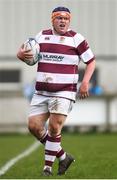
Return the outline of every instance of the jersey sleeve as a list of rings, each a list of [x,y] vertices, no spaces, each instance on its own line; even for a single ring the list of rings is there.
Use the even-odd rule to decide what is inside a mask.
[[[78,55],[83,62],[87,64],[88,64],[95,59],[95,57],[92,51],[89,46],[87,41],[86,40],[82,35],[77,33],[75,36],[75,42]]]
[[[40,38],[42,34],[42,31],[41,31],[35,36],[35,40],[39,43],[40,43]]]

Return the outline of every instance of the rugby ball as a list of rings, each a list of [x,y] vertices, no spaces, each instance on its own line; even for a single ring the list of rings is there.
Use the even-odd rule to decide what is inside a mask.
[[[24,62],[29,65],[31,66],[37,63],[39,60],[40,47],[37,41],[33,38],[29,38],[24,44],[24,49],[27,50],[31,50],[32,55],[33,53],[33,58],[29,59],[24,59]]]

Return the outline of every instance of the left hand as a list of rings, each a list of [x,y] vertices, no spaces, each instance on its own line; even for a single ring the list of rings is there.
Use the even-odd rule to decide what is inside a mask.
[[[89,91],[88,93],[89,85],[89,84],[85,82],[82,82],[80,86],[78,95],[80,99],[84,99],[88,97],[89,97]]]

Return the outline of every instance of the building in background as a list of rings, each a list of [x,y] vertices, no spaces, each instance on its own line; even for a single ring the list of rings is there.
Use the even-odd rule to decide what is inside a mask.
[[[78,32],[84,35],[89,42],[91,48],[95,54],[97,59],[96,66],[96,70],[93,77],[91,86],[95,84],[101,87],[103,91],[103,97],[90,98],[88,102],[80,102],[80,107],[78,103],[75,109],[69,118],[73,118],[73,125],[78,126],[86,125],[100,126],[112,124],[115,128],[117,124],[117,114],[116,110],[117,104],[117,82],[116,78],[117,64],[117,38],[116,34],[117,30],[117,1],[115,0],[44,0],[4,0],[0,0],[0,24],[1,30],[0,37],[1,41],[0,46],[0,127],[0,131],[7,129],[7,127],[17,127],[17,129],[22,130],[22,126],[26,128],[26,121],[28,110],[28,102],[24,96],[23,92],[23,88],[27,83],[30,84],[34,80],[35,76],[35,72],[36,65],[32,67],[27,66],[21,62],[16,58],[16,54],[17,50],[23,41],[24,42],[28,37],[32,37],[38,33],[41,29],[45,28],[49,28],[51,26],[50,22],[51,22],[50,18],[52,9],[60,5],[67,6],[72,11],[72,16],[71,27]],[[83,108],[86,108],[87,103],[89,103],[89,108],[87,112],[87,117],[83,117],[81,113]],[[83,72],[83,64],[81,64],[79,71]],[[68,120],[65,125],[71,125]],[[91,114],[93,111],[93,120]],[[76,121],[76,116],[78,118]]]

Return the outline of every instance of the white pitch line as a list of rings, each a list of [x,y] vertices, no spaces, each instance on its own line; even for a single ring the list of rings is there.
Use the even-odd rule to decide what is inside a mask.
[[[17,156],[10,160],[3,166],[0,168],[0,176],[1,176],[7,172],[16,162],[25,157],[29,155],[39,147],[41,143],[37,142],[36,142],[33,144],[27,149]]]

